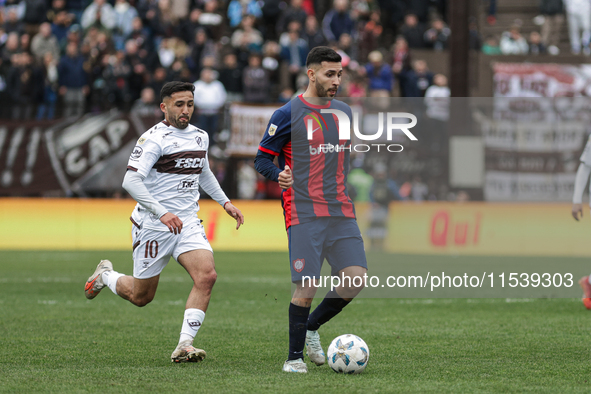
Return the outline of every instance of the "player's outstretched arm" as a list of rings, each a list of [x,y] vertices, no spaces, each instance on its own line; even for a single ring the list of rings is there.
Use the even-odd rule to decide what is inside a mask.
[[[580,216],[581,217],[583,216],[582,203],[582,199],[585,187],[591,173],[591,166],[581,162],[577,171],[575,182],[573,197],[573,204],[572,208],[571,213],[574,219],[578,221]]]
[[[237,223],[236,227],[237,231],[241,225],[244,224],[244,217],[240,210],[236,207],[229,201],[224,204],[224,208],[227,213],[235,219]]]

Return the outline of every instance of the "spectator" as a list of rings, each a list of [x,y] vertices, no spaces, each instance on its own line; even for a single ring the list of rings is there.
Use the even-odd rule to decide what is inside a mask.
[[[114,29],[116,25],[117,19],[115,12],[112,6],[104,0],[94,0],[84,11],[82,15],[81,22],[82,28],[87,29],[95,24],[100,28],[110,31]]]
[[[129,4],[127,0],[116,0],[114,8],[114,11],[116,19],[115,27],[113,31],[113,39],[116,50],[122,50],[125,42],[127,38],[132,32],[134,30],[133,21],[138,15],[137,10]]]
[[[401,92],[403,92],[403,97],[423,97],[427,88],[433,83],[433,73],[428,70],[427,63],[423,60],[414,60],[412,69],[400,73],[400,82]]]
[[[205,3],[204,12],[200,15],[199,19],[199,23],[207,28],[209,35],[213,40],[217,42],[221,38],[224,33],[225,27],[223,23],[224,19],[218,8],[219,5],[217,0],[210,0]]]
[[[47,11],[46,17],[48,22],[53,23],[54,19],[58,12],[63,11],[67,11],[66,5],[66,1],[64,0],[52,0],[51,5],[51,6]]]
[[[425,200],[429,194],[429,190],[427,185],[423,182],[420,176],[415,176],[413,179],[411,193],[412,200],[417,202]]]
[[[109,56],[109,61],[104,70],[104,75],[107,88],[107,100],[111,106],[120,107],[128,105],[131,101],[128,86],[128,79],[131,72],[131,67],[126,61],[125,51],[119,51],[112,55]]]
[[[37,34],[37,26],[46,21],[47,8],[48,2],[45,0],[24,0],[23,2],[26,4],[25,11],[23,18],[23,22],[30,26],[30,27],[26,30],[32,34]]]
[[[564,0],[569,28],[569,34],[572,54],[580,54],[582,45],[585,55],[591,54],[589,46],[591,35],[591,0]]]
[[[237,189],[238,187],[238,198],[243,199],[254,199],[256,195],[257,189],[257,176],[258,172],[254,168],[252,160],[242,160],[239,164],[238,172],[237,176],[238,182]]]
[[[281,0],[265,0],[261,9],[262,11],[263,28],[262,28],[266,40],[277,40],[277,35],[275,34],[275,30],[278,18],[280,17],[281,11],[285,3]]]
[[[24,52],[30,53],[31,51],[30,44],[31,46],[31,39],[29,34],[25,33],[20,36],[20,50]]]
[[[244,98],[246,102],[257,103],[264,103],[269,101],[271,85],[269,74],[261,65],[261,56],[255,52],[249,56],[248,63],[248,67],[245,68],[243,72],[243,88]]]
[[[498,42],[496,38],[492,36],[491,36],[486,39],[486,40],[481,49],[484,54],[489,55],[501,55],[502,53]]]
[[[215,43],[207,37],[206,29],[202,28],[198,28],[195,34],[194,39],[190,47],[189,57],[187,59],[187,63],[190,70],[196,75],[200,75],[203,64],[203,59],[209,56],[216,57],[217,53]]]
[[[448,86],[447,77],[442,74],[436,74],[433,78],[433,84],[425,91],[425,104],[427,108],[426,113],[430,118],[442,121],[447,121],[449,118],[449,98],[451,95],[450,90]]]
[[[149,19],[148,25],[151,29],[155,38],[156,36],[158,41],[156,44],[163,38],[171,38],[177,36],[177,29],[179,28],[177,15],[174,12],[170,0],[158,0],[155,8],[152,4],[146,15]]]
[[[511,55],[528,54],[528,46],[527,42],[520,32],[520,29],[518,25],[513,25],[509,31],[503,33],[500,43],[500,49],[503,55]]]
[[[125,62],[130,68],[130,72],[128,76],[128,80],[129,102],[134,101],[140,98],[141,92],[144,86],[146,78],[148,72],[143,60],[139,55],[138,47],[134,40],[128,40],[125,45],[125,51],[126,55]]]
[[[39,69],[33,66],[33,60],[31,55],[27,52],[24,52],[13,55],[11,68],[8,73],[7,84],[8,91],[10,95],[13,119],[30,119],[33,115],[33,109],[34,103],[38,102],[41,91],[40,89],[42,85]]]
[[[541,54],[545,54],[546,52],[546,46],[542,43],[541,36],[538,32],[534,31],[530,33],[529,40],[529,53],[536,55]]]
[[[469,21],[468,30],[469,28],[469,49],[479,51],[481,50],[481,36],[478,29],[477,21],[475,17],[471,17]]]
[[[57,39],[60,46],[61,51],[65,50],[67,42],[67,37],[69,30],[72,25],[73,18],[73,14],[69,14],[66,10],[57,12],[54,18],[51,26],[52,28],[52,33]]]
[[[262,47],[263,41],[263,37],[261,33],[256,29],[254,27],[255,20],[254,16],[248,15],[243,18],[241,29],[237,29],[233,34],[231,38],[231,43],[234,48],[245,47],[252,51],[260,51]]]
[[[317,18],[313,15],[309,15],[306,19],[305,26],[304,30],[301,35],[303,39],[307,42],[309,48],[313,48],[317,46],[325,46],[327,42],[319,27]]]
[[[225,103],[227,95],[224,87],[222,83],[216,79],[216,72],[209,68],[204,68],[201,72],[200,79],[194,83],[195,87],[194,98],[197,116],[197,127],[206,131],[210,138],[210,148],[216,144],[220,114],[221,110]]]
[[[393,64],[392,69],[394,74],[398,74],[404,70],[410,69],[410,57],[408,43],[403,36],[397,36],[396,39],[393,50],[394,51],[393,58]]]
[[[153,74],[152,80],[149,85],[153,90],[154,92],[158,92],[158,95],[164,85],[167,81],[167,73],[166,69],[162,67],[157,67],[159,68],[156,68]]]
[[[338,41],[342,33],[346,33],[352,36],[353,32],[354,23],[347,11],[348,7],[348,0],[334,0],[333,7],[326,13],[322,23],[322,27],[325,38],[329,41]]]
[[[14,32],[20,35],[25,32],[25,25],[19,17],[17,9],[11,9],[6,11],[7,17],[6,15],[5,21],[3,27],[4,31],[8,34]],[[24,2],[21,3],[24,4]]]
[[[365,66],[365,68],[360,70],[363,74],[364,70],[369,80],[368,86],[371,97],[390,97],[390,93],[392,89],[394,77],[390,66],[384,62],[382,53],[378,51],[374,51],[369,54],[368,59],[370,63]]]
[[[4,59],[0,56],[0,119],[10,118],[10,93],[8,87],[8,76],[10,68],[9,62]]]
[[[229,2],[227,14],[229,21],[230,28],[234,29],[241,24],[244,15],[251,15],[257,18],[262,18],[262,13],[261,9],[257,0],[233,0]]]
[[[157,102],[155,98],[155,93],[153,89],[149,87],[146,87],[142,89],[140,98],[135,101],[131,109],[131,111],[139,115],[144,116],[156,116],[162,119],[162,113]]]
[[[377,47],[379,38],[382,34],[383,30],[380,20],[380,15],[379,11],[372,11],[369,16],[369,21],[365,24],[361,30],[359,44],[359,59],[366,59],[370,52],[374,51]]]
[[[405,15],[404,23],[400,29],[401,34],[403,35],[407,42],[410,48],[420,48],[424,47],[424,29],[422,24],[418,20],[416,15],[412,14]]]
[[[279,62],[281,59],[280,52],[281,54],[281,48],[277,42],[273,41],[269,41],[265,43],[263,49],[262,66],[267,72],[270,79],[272,85],[276,85],[279,84]]]
[[[563,0],[540,0],[540,12],[544,17],[544,22],[541,31],[541,42],[547,47],[548,51],[551,55],[558,55],[560,52],[558,46],[560,39],[560,33],[564,20]]]
[[[300,72],[306,64],[306,60],[309,50],[306,41],[300,37],[299,30],[299,22],[295,21],[290,23],[289,34],[289,43],[281,48],[281,57],[287,64],[291,82],[291,87],[295,88],[295,80]]]
[[[59,44],[57,38],[53,35],[51,29],[51,25],[47,22],[43,22],[39,27],[39,32],[33,37],[31,45],[31,51],[38,61],[41,61],[46,53],[51,53],[54,60],[59,59],[60,53],[60,49]]]
[[[140,17],[136,17],[132,19],[131,27],[131,31],[127,37],[126,36],[126,41],[130,39],[134,40],[139,50],[151,51],[153,46],[151,38],[150,30],[146,27],[144,27],[143,23]]]
[[[288,31],[290,26],[291,22],[298,22],[298,26],[304,26],[308,15],[303,9],[302,6],[303,0],[291,0],[290,5],[282,11],[276,26],[277,33],[279,36],[283,32]],[[280,42],[281,46],[285,44],[284,42]]]
[[[227,94],[228,101],[242,101],[243,98],[242,93],[242,70],[238,69],[237,56],[233,53],[227,53],[223,59],[223,66],[220,72],[219,81],[223,84]]]
[[[180,37],[182,37],[185,42],[190,43],[194,39],[197,29],[203,28],[199,22],[199,18],[202,12],[200,9],[196,8],[191,10],[188,18],[181,22],[180,29]]]
[[[57,60],[53,56],[52,52],[49,51],[44,54],[43,61],[43,75],[44,81],[42,89],[42,99],[39,104],[36,117],[38,120],[45,119],[53,119],[55,115],[55,109],[57,98],[58,72],[57,65]]]
[[[15,32],[12,32],[7,35],[6,43],[2,49],[2,57],[4,61],[9,65],[12,60],[12,56],[23,51],[20,48],[19,34]]]
[[[85,97],[89,92],[88,77],[84,68],[84,59],[79,53],[77,45],[73,41],[67,44],[66,55],[62,57],[58,65],[59,85],[59,93],[63,98],[65,110],[63,115],[66,117],[76,115],[82,115],[84,111]]]
[[[427,48],[431,48],[437,51],[441,51],[447,48],[447,44],[449,36],[451,32],[450,30],[441,19],[435,19],[432,23],[432,27],[426,31],[424,35],[424,40]]]

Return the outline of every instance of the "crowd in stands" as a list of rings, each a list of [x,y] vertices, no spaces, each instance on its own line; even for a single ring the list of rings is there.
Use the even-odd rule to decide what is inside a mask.
[[[508,55],[545,54],[556,55],[560,54],[560,34],[566,19],[571,53],[577,55],[582,53],[587,56],[591,55],[591,0],[540,0],[539,13],[532,21],[540,28],[532,31],[527,35],[522,34],[521,30],[523,21],[519,19],[515,20],[508,30],[504,32],[500,38],[493,36],[487,37],[481,47],[482,52],[489,55]],[[496,0],[489,0],[487,21],[491,25],[496,24]]]
[[[329,45],[341,54],[347,71],[341,92],[347,96],[378,95],[423,96],[434,80],[425,62],[418,59],[411,61],[409,49],[420,48],[445,49],[451,33],[444,20],[446,2],[442,0],[336,0],[332,2],[315,0],[0,0],[0,118],[25,119],[48,119],[116,108],[145,110],[159,101],[159,90],[167,80],[194,81],[197,91],[195,122],[215,133],[219,123],[216,116],[227,101],[242,101],[255,103],[286,102],[307,84],[304,65],[309,49],[319,45]]]

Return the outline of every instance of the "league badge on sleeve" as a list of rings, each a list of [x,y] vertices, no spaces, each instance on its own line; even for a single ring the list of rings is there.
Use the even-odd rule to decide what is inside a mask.
[[[269,136],[273,136],[276,132],[277,128],[277,125],[273,124],[271,124],[268,131]]]

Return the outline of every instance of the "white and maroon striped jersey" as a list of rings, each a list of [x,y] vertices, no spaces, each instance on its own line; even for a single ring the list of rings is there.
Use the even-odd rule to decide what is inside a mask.
[[[129,159],[127,169],[138,173],[144,177],[144,184],[153,197],[170,212],[178,216],[183,222],[187,219],[196,216],[199,209],[198,201],[200,196],[199,186],[216,201],[222,205],[229,201],[209,167],[207,151],[209,144],[208,133],[191,125],[184,129],[177,129],[164,121],[157,124],[142,135],[133,150]],[[133,211],[132,218],[136,225],[165,231],[169,231],[167,227],[160,222],[159,218],[145,209],[138,203]]]

